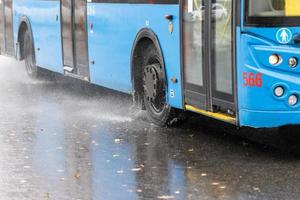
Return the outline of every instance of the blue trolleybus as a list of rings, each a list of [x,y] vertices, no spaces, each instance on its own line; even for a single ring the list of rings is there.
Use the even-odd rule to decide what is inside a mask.
[[[146,109],[149,119],[159,125],[165,125],[180,111],[187,110],[228,122],[240,126],[260,128],[300,124],[300,1],[296,0],[0,0],[0,46],[2,54],[13,56],[20,60],[24,60],[28,75],[33,78],[37,77],[41,68],[83,80],[101,86],[133,95],[134,99],[142,109]]]

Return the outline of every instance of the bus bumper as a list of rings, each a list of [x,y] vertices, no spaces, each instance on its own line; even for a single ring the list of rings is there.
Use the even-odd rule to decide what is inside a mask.
[[[240,126],[244,126],[256,128],[273,128],[282,126],[287,125],[300,125],[300,111],[259,111],[242,109],[239,113],[239,120]]]

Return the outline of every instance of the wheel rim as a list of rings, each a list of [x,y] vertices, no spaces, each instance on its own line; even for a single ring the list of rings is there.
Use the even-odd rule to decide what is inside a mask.
[[[148,65],[144,67],[143,78],[143,83],[145,99],[150,107],[150,108],[153,112],[158,113],[158,114],[163,112],[166,105],[165,100],[165,85],[163,68],[162,67],[158,60],[154,59],[154,60],[150,61]]]

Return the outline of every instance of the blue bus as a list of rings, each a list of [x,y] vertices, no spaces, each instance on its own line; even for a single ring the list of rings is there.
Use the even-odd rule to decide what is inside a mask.
[[[142,109],[146,110],[150,120],[157,125],[166,125],[182,111],[191,111],[237,125],[258,128],[266,128],[300,124],[300,2],[293,0],[0,0],[0,44],[1,54],[13,56],[19,60],[24,60],[28,75],[32,78],[38,77],[41,68],[76,78],[104,87],[133,95],[134,100]]]

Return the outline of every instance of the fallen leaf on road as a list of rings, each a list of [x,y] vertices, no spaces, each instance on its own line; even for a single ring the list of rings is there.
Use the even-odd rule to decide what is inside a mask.
[[[131,170],[131,171],[136,172],[143,170],[140,168],[134,168],[132,169]]]
[[[174,199],[176,197],[172,196],[162,195],[164,196],[159,196],[156,198],[161,199],[168,199],[166,200],[170,199]]]
[[[77,179],[79,179],[81,176],[79,172],[78,172],[73,176]]]
[[[45,193],[45,198],[48,199],[50,199],[50,193],[48,192]]]

